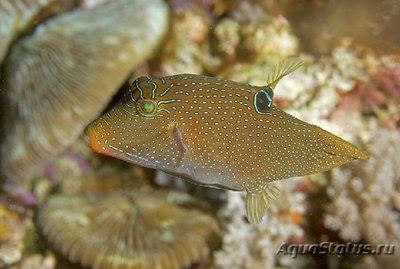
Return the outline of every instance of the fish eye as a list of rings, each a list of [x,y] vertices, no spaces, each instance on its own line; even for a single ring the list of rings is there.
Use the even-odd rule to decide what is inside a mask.
[[[257,112],[257,113],[261,114],[265,114],[265,112],[272,106],[273,94],[272,90],[264,89],[259,90],[254,96],[254,106]]]
[[[139,104],[140,110],[143,114],[150,114],[155,113],[153,112],[157,109],[156,108],[155,104],[151,101],[143,101]]]

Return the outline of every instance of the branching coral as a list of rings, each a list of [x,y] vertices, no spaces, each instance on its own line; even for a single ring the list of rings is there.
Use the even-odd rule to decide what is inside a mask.
[[[205,60],[204,58],[208,53],[207,45],[203,42],[207,39],[209,29],[207,15],[200,9],[190,9],[183,13],[180,13],[176,11],[172,23],[171,35],[166,44],[160,57],[162,62],[161,69],[161,73],[166,74],[189,73],[203,73],[204,71],[203,65]]]
[[[264,85],[271,66],[278,64],[281,60],[299,53],[298,40],[293,34],[290,26],[287,20],[283,17],[270,17],[267,12],[256,5],[254,8],[260,16],[253,16],[253,10],[243,18],[233,19],[236,14],[232,14],[233,18],[222,20],[216,25],[216,30],[215,34],[219,43],[218,44],[221,48],[225,48],[225,54],[235,49],[237,55],[230,55],[229,60],[235,59],[237,63],[233,65],[228,65],[215,75],[231,79],[232,80],[246,82],[255,85]],[[229,29],[235,29],[235,23],[241,26],[239,30],[235,32]],[[230,31],[230,35],[223,35],[226,31]],[[241,4],[246,6],[249,4]],[[239,43],[237,46],[235,42]]]
[[[332,177],[327,188],[327,193],[332,200],[326,207],[327,212],[324,218],[324,222],[326,226],[333,230],[337,230],[341,238],[345,240],[355,241],[364,240],[367,242],[375,244],[384,243],[393,243],[400,244],[400,224],[398,221],[400,217],[400,159],[396,157],[400,151],[400,134],[396,131],[391,131],[383,129],[374,134],[374,139],[369,149],[371,156],[370,160],[365,163],[357,165],[354,169],[341,170],[337,169],[332,171]]]
[[[247,222],[246,218],[244,197],[241,193],[231,192],[227,192],[227,202],[224,208],[220,211],[220,215],[225,221],[225,227],[226,231],[223,237],[223,242],[222,249],[215,253],[216,264],[218,268],[266,269],[273,268],[278,262],[281,256],[276,256],[276,252],[283,241],[287,241],[294,236],[302,236],[303,231],[300,225],[302,216],[305,210],[305,198],[304,194],[297,190],[295,181],[286,181],[281,184],[281,193],[277,200],[273,203],[264,222],[258,225],[252,225]]]
[[[311,57],[306,59],[306,67],[295,74],[290,79],[284,80],[278,85],[276,92],[276,97],[280,99],[284,99],[293,110],[310,110],[309,114],[315,114],[321,117],[325,117],[331,113],[340,101],[340,93],[345,93],[351,91],[355,85],[357,81],[366,81],[372,73],[376,72],[381,66],[387,65],[394,60],[393,57],[377,57],[373,54],[365,51],[359,51],[353,47],[350,40],[344,40],[341,44],[334,49],[329,57],[323,57],[317,60]]]

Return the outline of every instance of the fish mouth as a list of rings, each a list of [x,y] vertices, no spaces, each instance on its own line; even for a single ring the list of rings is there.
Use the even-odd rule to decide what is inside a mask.
[[[96,136],[97,131],[93,124],[89,124],[85,129],[83,133],[83,139],[86,145],[90,147],[93,150],[97,152],[99,151],[98,147],[96,147],[97,143],[96,142],[97,140],[95,136]]]
[[[367,151],[360,149],[356,148],[358,149],[356,150],[354,155],[353,158],[357,160],[368,160],[369,158],[369,153]]]
[[[354,160],[368,160],[369,158],[369,154],[366,150],[361,149],[354,145],[348,142],[343,140],[343,145],[338,150],[336,147],[336,146],[330,143],[328,145],[330,146],[327,148],[331,148],[331,150],[323,149],[322,151],[329,155],[339,158],[342,158]],[[333,150],[336,148],[337,150]]]
[[[332,151],[328,151],[323,149],[322,151],[331,156],[354,160],[367,160],[369,159],[369,155],[366,151],[358,149],[352,154],[344,154],[336,153]]]

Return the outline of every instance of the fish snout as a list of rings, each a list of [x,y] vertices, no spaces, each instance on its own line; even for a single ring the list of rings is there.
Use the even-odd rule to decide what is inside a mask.
[[[84,141],[86,144],[87,145],[94,150],[97,151],[97,147],[99,146],[98,139],[99,132],[98,131],[95,125],[96,124],[90,123],[92,124],[88,125],[84,131],[84,135],[83,137]]]

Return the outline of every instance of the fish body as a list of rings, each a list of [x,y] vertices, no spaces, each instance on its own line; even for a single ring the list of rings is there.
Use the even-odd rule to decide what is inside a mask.
[[[184,74],[159,78],[143,77],[136,79],[117,105],[90,125],[85,132],[91,148],[98,152],[143,166],[160,170],[203,185],[248,192],[247,199],[247,208],[249,220],[255,223],[260,222],[277,191],[272,182],[277,180],[321,172],[343,164],[355,159],[366,159],[367,154],[350,143],[314,125],[309,124],[286,113],[272,104],[273,90],[280,78],[299,66],[291,64],[277,69],[270,77],[267,86],[261,87],[218,78],[191,74]]]

